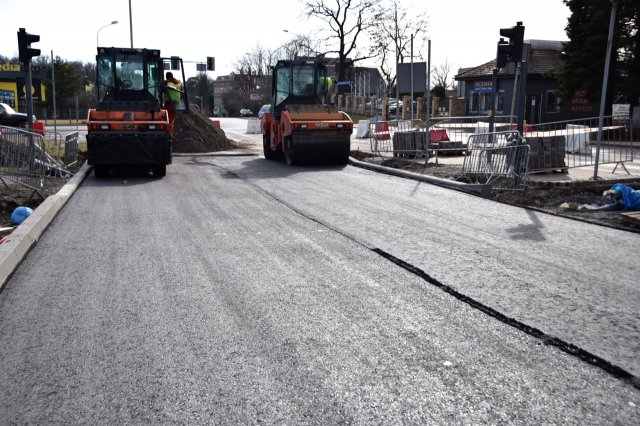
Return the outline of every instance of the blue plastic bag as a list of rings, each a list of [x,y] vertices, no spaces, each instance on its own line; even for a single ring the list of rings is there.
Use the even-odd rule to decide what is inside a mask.
[[[10,219],[12,224],[15,225],[19,225],[28,217],[33,213],[33,211],[30,207],[20,206],[15,209],[14,210],[12,214]]]
[[[620,184],[614,184],[611,189],[619,192],[622,196],[624,204],[624,210],[640,210],[640,191],[637,191],[630,187]]]

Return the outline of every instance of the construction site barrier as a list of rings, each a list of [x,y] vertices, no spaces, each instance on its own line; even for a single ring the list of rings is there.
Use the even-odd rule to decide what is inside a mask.
[[[257,134],[261,132],[260,124],[260,120],[251,119],[247,121],[247,128],[246,133],[251,134]]]
[[[480,184],[491,185],[494,189],[511,190],[524,190],[528,182],[528,172],[531,148],[516,130],[508,132],[482,133],[470,135],[468,141],[468,150],[463,162],[462,175],[471,182]]]
[[[55,174],[65,169],[50,155],[46,152],[45,139],[42,135],[15,128],[5,127],[0,127],[0,178],[6,185],[5,179],[13,181],[40,192],[44,184],[44,177],[49,174]]]
[[[531,168],[537,171],[560,170],[590,166],[595,166],[597,157],[599,164],[615,164],[614,173],[619,164],[626,171],[624,163],[634,161],[634,150],[639,148],[640,144],[633,140],[632,124],[630,118],[621,118],[613,116],[605,116],[602,120],[602,129],[600,146],[598,148],[597,139],[600,126],[600,121],[598,117],[576,120],[529,125],[523,136],[532,147],[532,161],[536,164]]]

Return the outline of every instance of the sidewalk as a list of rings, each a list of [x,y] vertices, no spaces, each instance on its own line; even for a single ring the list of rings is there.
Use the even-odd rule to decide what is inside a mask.
[[[594,181],[594,166],[572,167],[566,167],[566,173],[554,172],[530,172],[528,176],[532,185],[541,186],[567,186],[582,182]],[[640,181],[640,152],[638,157],[634,157],[634,161],[621,163],[600,164],[598,168],[598,180],[603,182],[618,183],[633,181]],[[462,165],[464,161],[464,155],[445,155],[439,154],[437,159],[434,157],[429,159],[429,163],[433,164],[437,162],[440,164]],[[361,152],[372,153],[370,138],[355,138],[355,131],[351,141],[351,150],[360,150]],[[424,157],[413,161],[424,164]],[[393,153],[384,153],[385,158],[391,158]]]

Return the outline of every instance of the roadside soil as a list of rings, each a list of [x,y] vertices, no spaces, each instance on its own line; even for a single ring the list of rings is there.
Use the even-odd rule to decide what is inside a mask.
[[[592,206],[601,206],[612,203],[609,199],[603,196],[603,192],[611,189],[612,183],[590,182],[581,182],[568,186],[528,186],[525,191],[495,191],[485,197],[502,203],[524,207],[547,213],[582,221],[634,232],[640,233],[640,221],[632,221],[621,214],[622,210],[578,210],[579,206],[587,205]],[[427,163],[427,165],[400,159],[385,160],[381,165],[420,174],[458,181],[463,181],[460,172],[460,167],[455,165]],[[352,151],[350,156],[365,162],[371,155],[358,151]],[[640,182],[627,182],[623,184],[636,190],[640,189]],[[561,207],[565,202],[569,208]]]
[[[12,214],[16,207],[23,206],[28,207],[34,210],[49,196],[57,193],[69,180],[68,178],[50,176],[46,176],[43,181],[43,186],[37,190],[32,189],[15,182],[8,179],[0,179],[0,228],[13,227],[10,219]],[[81,151],[78,154],[78,161],[69,166],[67,169],[74,174],[79,171],[86,160],[86,153]],[[0,239],[10,231],[5,232],[0,232]]]

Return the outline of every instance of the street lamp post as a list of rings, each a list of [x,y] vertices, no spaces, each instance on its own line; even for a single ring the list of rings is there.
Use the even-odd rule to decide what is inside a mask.
[[[112,21],[112,22],[108,24],[103,26],[97,31],[96,38],[96,44],[98,48],[99,46],[99,34],[101,30],[109,26],[113,25],[118,24],[118,21]]]

